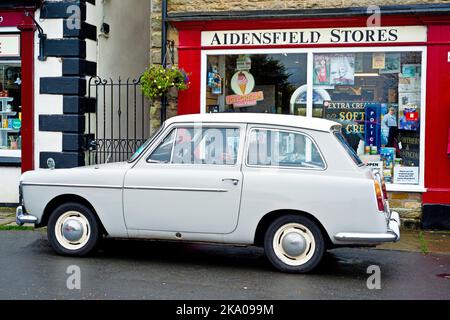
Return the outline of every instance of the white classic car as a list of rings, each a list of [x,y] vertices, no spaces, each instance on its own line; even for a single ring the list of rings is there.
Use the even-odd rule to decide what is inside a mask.
[[[20,185],[21,205],[17,210],[18,224],[31,223],[38,227],[47,226],[48,238],[55,251],[62,255],[84,256],[93,250],[101,237],[122,238],[137,238],[263,246],[270,262],[279,270],[290,272],[308,272],[318,265],[327,249],[343,246],[364,246],[399,241],[399,215],[389,210],[384,182],[380,176],[365,166],[345,140],[339,124],[327,120],[283,115],[228,113],[178,116],[165,122],[161,129],[136,152],[128,162],[97,165],[72,169],[40,170],[28,172],[22,176]]]

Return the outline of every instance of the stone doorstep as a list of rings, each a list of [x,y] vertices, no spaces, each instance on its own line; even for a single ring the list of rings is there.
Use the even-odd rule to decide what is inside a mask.
[[[10,224],[12,222],[16,223],[15,222],[15,208],[8,208],[0,207],[0,226],[2,226]]]
[[[14,207],[0,207],[0,217],[3,216],[8,215],[15,214],[16,208]]]

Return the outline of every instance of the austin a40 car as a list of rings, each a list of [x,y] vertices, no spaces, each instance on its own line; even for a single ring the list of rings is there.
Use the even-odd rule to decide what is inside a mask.
[[[127,162],[103,164],[71,169],[40,170],[24,173],[20,182],[21,205],[17,210],[17,223],[33,223],[37,228],[47,226],[48,239],[56,252],[63,255],[82,256],[92,252],[102,237],[117,238],[134,238],[262,246],[268,259],[278,270],[290,272],[308,272],[317,266],[327,249],[343,246],[364,246],[399,241],[399,215],[389,210],[385,186],[382,177],[365,166],[348,144],[338,123],[327,120],[283,115],[229,113],[178,116],[166,121],[159,131],[141,147]]]

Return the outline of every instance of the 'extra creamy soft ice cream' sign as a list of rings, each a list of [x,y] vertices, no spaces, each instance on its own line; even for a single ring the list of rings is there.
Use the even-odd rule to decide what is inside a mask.
[[[394,27],[390,26],[388,27],[341,28],[295,29],[267,30],[215,31],[202,32],[202,46],[210,47],[225,46],[258,46],[281,45],[303,45],[326,44],[359,44],[386,43],[427,42],[427,28],[424,26],[402,26]]]

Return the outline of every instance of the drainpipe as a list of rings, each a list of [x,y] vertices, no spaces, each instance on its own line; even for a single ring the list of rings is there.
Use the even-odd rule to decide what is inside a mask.
[[[161,60],[164,68],[167,64],[166,58],[167,45],[167,0],[162,0],[162,20],[161,53]],[[161,112],[160,116],[161,120],[161,125],[166,119],[166,115],[167,99],[166,95],[163,95],[161,99]]]

